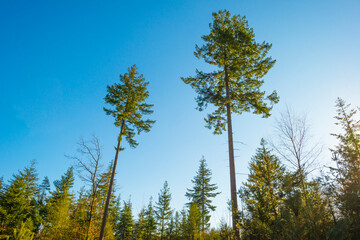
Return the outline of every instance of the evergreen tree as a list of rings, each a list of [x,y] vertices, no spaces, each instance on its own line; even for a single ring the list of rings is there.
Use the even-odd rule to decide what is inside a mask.
[[[74,183],[73,169],[71,166],[67,171],[59,180],[54,181],[55,190],[50,192],[51,195],[49,199],[48,206],[48,213],[44,228],[46,239],[71,239],[70,234],[72,225],[71,218],[71,210],[73,202],[73,195],[70,191]]]
[[[176,211],[172,218],[173,224],[173,230],[170,239],[175,239],[173,240],[181,239],[181,216],[179,212],[177,211]]]
[[[340,210],[341,216],[341,220],[337,224],[332,233],[335,237],[333,238],[344,239],[360,239],[360,120],[355,119],[358,110],[353,109],[349,109],[350,105],[347,105],[342,99],[338,98],[336,102],[337,112],[336,120],[338,121],[336,124],[341,126],[344,132],[339,134],[332,134],[338,139],[339,143],[332,151],[335,154],[333,159],[336,163],[336,167],[332,169],[335,175],[337,191],[337,204]]]
[[[262,138],[260,145],[250,163],[250,173],[248,177],[248,181],[244,183],[244,187],[240,191],[240,196],[245,205],[246,212],[250,215],[245,218],[242,225],[245,230],[244,239],[273,239],[272,230],[273,230],[274,222],[278,217],[280,213],[279,211],[282,204],[282,182],[284,178],[285,170],[278,158],[267,149],[265,141]]]
[[[16,229],[14,229],[13,234],[14,235],[10,238],[12,239],[17,240],[31,240],[33,239],[35,234],[30,230],[32,227],[32,222],[28,220],[31,220],[29,219],[28,218],[26,222],[21,224],[20,228]]]
[[[131,147],[135,147],[139,144],[134,139],[136,133],[139,134],[143,131],[149,132],[155,121],[148,119],[143,119],[144,114],[145,115],[153,114],[152,105],[145,102],[149,95],[147,88],[148,82],[145,82],[145,78],[137,72],[136,65],[133,65],[124,75],[120,75],[120,83],[113,84],[112,86],[107,86],[107,94],[105,97],[105,102],[111,106],[111,108],[103,108],[107,115],[112,115],[115,119],[115,126],[120,127],[120,132],[118,138],[112,173],[106,202],[104,212],[103,220],[100,235],[100,240],[102,240],[104,235],[108,208],[110,201],[118,158],[119,151],[121,150],[121,142],[123,135]]]
[[[37,194],[36,201],[36,208],[38,209],[39,217],[40,220],[36,230],[37,234],[37,237],[41,238],[41,234],[42,226],[44,221],[47,217],[48,210],[47,208],[48,196],[49,198],[48,194],[50,190],[50,182],[48,177],[46,176],[43,180],[41,184],[39,186],[39,190]]]
[[[167,229],[166,228],[168,225],[169,220],[172,213],[172,211],[170,207],[171,196],[170,189],[169,189],[167,181],[165,181],[163,188],[160,192],[158,196],[158,202],[156,202],[156,212],[155,210],[157,221],[158,219],[159,226],[160,240],[164,239],[165,233]]]
[[[41,221],[36,204],[36,195],[38,191],[37,180],[38,180],[35,168],[35,162],[31,163],[30,167],[26,167],[16,175],[14,175],[9,185],[6,185],[3,189],[0,195],[0,235],[7,236],[12,235],[15,229],[20,229],[26,221],[26,226],[31,232],[35,232]]]
[[[187,189],[186,197],[191,201],[188,205],[195,203],[199,206],[200,210],[201,220],[201,229],[203,236],[206,229],[208,229],[210,225],[209,223],[210,217],[210,211],[215,211],[216,207],[210,204],[212,203],[212,198],[216,197],[221,192],[216,192],[217,188],[216,184],[210,184],[211,178],[211,170],[207,166],[206,161],[204,157],[200,161],[200,165],[196,175],[192,181],[194,185],[192,189]]]
[[[228,225],[224,219],[221,219],[220,224],[219,231],[220,239],[223,240],[231,240],[232,235],[232,231],[230,226],[228,226]]]
[[[235,15],[231,17],[230,12],[224,10],[213,14],[213,23],[210,24],[210,34],[202,37],[205,43],[202,47],[196,46],[195,56],[199,58],[203,58],[205,62],[218,67],[216,71],[208,73],[197,70],[197,74],[195,77],[181,78],[185,83],[190,85],[198,93],[197,102],[200,111],[206,108],[209,103],[215,105],[215,111],[207,116],[205,120],[208,128],[214,128],[214,134],[221,134],[227,127],[228,136],[231,196],[232,206],[233,226],[237,239],[239,239],[239,234],[236,225],[236,220],[238,211],[237,200],[232,129],[231,113],[239,114],[251,111],[256,114],[260,114],[264,117],[268,117],[272,108],[272,104],[277,103],[279,99],[275,91],[271,94],[267,96],[260,89],[264,81],[262,79],[265,75],[273,66],[276,61],[266,56],[272,45],[265,42],[260,44],[255,41],[255,35],[253,29],[249,27],[246,18]],[[266,103],[266,99],[270,102],[270,106]]]
[[[138,218],[135,224],[134,229],[134,239],[136,239],[143,240],[145,236],[145,209],[143,208],[139,211]]]
[[[124,201],[124,205],[122,209],[121,209],[119,222],[118,229],[118,233],[117,235],[118,239],[124,240],[127,239],[131,239],[132,236],[134,223],[132,215],[132,205],[130,200],[129,198],[128,202]]]
[[[187,239],[189,238],[188,225],[188,213],[185,208],[180,211],[180,230],[182,238],[183,239]]]
[[[155,238],[157,225],[155,211],[152,203],[152,199],[151,197],[148,205],[145,211],[144,216],[144,239],[149,240],[151,240]]]
[[[190,204],[188,212],[187,225],[187,231],[189,235],[189,239],[195,240],[196,239],[200,239],[201,223],[202,218],[201,217],[201,209],[199,205],[195,202]]]

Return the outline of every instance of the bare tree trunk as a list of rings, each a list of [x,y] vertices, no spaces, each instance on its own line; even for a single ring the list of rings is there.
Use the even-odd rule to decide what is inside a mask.
[[[93,193],[93,194],[90,205],[90,210],[89,223],[86,233],[86,238],[84,239],[88,240],[89,238],[89,234],[91,227],[93,214],[94,206],[95,198],[96,194],[95,196],[96,193]]]
[[[120,149],[122,136],[124,125],[124,120],[122,120],[121,130],[118,138],[118,142],[113,166],[112,173],[109,186],[107,197],[105,205],[104,213],[102,223],[100,235],[99,239],[102,240],[104,236],[106,223],[107,219],[108,209],[110,201],[113,185],[116,169],[117,162],[118,160],[118,156]]]
[[[233,229],[235,233],[235,239],[240,239],[239,232],[239,230],[237,226],[238,206],[237,202],[236,183],[235,165],[234,160],[233,136],[232,127],[231,112],[230,95],[229,82],[227,70],[227,68],[225,65],[224,69],[225,73],[226,93],[226,97],[228,101],[226,106],[227,110],[227,122],[228,138],[229,158],[230,180],[231,196],[232,218]]]

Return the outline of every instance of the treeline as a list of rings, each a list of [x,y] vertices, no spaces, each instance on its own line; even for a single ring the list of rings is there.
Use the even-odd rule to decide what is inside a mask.
[[[78,163],[71,167],[67,171],[59,180],[55,180],[51,191],[49,178],[45,177],[39,185],[35,161],[29,166],[20,171],[6,184],[0,178],[0,239],[98,239],[110,180],[112,163],[104,171],[101,162],[101,150],[98,138],[94,137],[89,141],[81,140],[78,144],[78,156],[69,156]],[[167,181],[160,191],[156,200],[150,198],[148,204],[142,208],[136,217],[133,216],[131,199],[123,200],[113,191],[110,203],[108,219],[105,232],[105,239],[196,239],[203,238],[209,234],[210,224],[210,214],[216,207],[211,204],[214,197],[219,194],[216,184],[211,184],[211,171],[207,166],[205,158],[202,158],[196,175],[193,180],[193,188],[187,189],[186,196],[189,200],[181,211],[175,211],[171,206],[171,193]],[[78,172],[80,178],[86,184],[75,195],[72,190],[75,180],[74,171]],[[214,230],[210,233],[214,235],[229,234],[229,228],[224,223],[223,228],[224,233],[219,233]]]
[[[294,116],[288,111],[282,116],[277,129],[279,134],[278,141],[267,144],[263,139],[250,163],[250,173],[246,182],[239,192],[239,196],[243,203],[244,209],[240,212],[239,223],[243,239],[360,239],[360,121],[355,119],[356,109],[351,109],[339,98],[336,103],[337,109],[336,124],[342,127],[343,132],[339,134],[331,134],[338,139],[338,145],[331,150],[335,167],[325,167],[319,168],[323,173],[310,179],[309,175],[318,159],[320,150],[316,144],[309,144],[311,139],[305,120]],[[281,156],[283,163],[277,155]],[[286,163],[287,168],[282,164]]]
[[[336,124],[342,127],[343,133],[332,135],[338,139],[338,145],[331,150],[335,167],[322,167],[322,175],[310,178],[310,173],[319,157],[320,148],[312,142],[305,120],[295,116],[289,111],[284,113],[278,123],[277,140],[269,141],[261,140],[260,145],[249,164],[250,175],[238,192],[242,208],[237,216],[241,239],[360,239],[360,122],[356,118],[356,109],[351,109],[339,98],[336,105],[337,109]],[[50,191],[50,181],[46,176],[39,185],[36,169],[34,163],[15,174],[7,184],[0,180],[0,239],[98,239],[111,171],[111,167],[103,168],[101,161],[101,150],[99,140],[95,136],[89,141],[81,140],[78,144],[78,156],[69,156],[78,163],[72,167],[58,180],[54,181]],[[217,229],[210,228],[211,211],[215,210],[211,200],[219,194],[216,184],[211,183],[211,170],[207,167],[206,160],[202,158],[197,172],[192,181],[193,188],[187,189],[186,196],[189,200],[181,211],[175,211],[171,206],[171,193],[167,181],[154,201],[152,197],[134,218],[131,200],[121,200],[113,191],[105,234],[105,239],[231,239],[233,235],[232,228],[223,221]],[[76,195],[72,191],[75,170],[85,184]]]

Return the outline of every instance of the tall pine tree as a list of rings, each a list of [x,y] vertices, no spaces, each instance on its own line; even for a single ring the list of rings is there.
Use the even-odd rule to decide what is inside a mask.
[[[100,240],[102,240],[104,236],[107,217],[114,180],[119,151],[121,150],[121,142],[123,135],[131,147],[136,147],[138,144],[134,138],[136,134],[140,134],[141,131],[149,132],[155,121],[148,119],[144,119],[144,115],[149,115],[153,113],[152,109],[153,105],[145,102],[149,95],[147,88],[148,83],[142,75],[138,73],[136,65],[133,65],[124,75],[120,75],[120,83],[116,83],[111,86],[107,86],[107,94],[105,97],[105,101],[111,108],[103,108],[107,115],[110,115],[115,118],[115,126],[120,127],[115,155],[108,193],[105,206],[100,236]]]
[[[206,108],[209,103],[215,105],[215,111],[207,116],[205,120],[208,128],[214,128],[214,134],[221,134],[227,127],[228,135],[229,159],[233,226],[237,239],[239,239],[239,233],[237,227],[237,216],[238,214],[236,180],[235,172],[232,122],[231,117],[232,113],[239,114],[252,111],[256,114],[260,114],[264,117],[268,117],[273,104],[278,102],[279,99],[275,91],[266,97],[265,92],[260,90],[261,87],[264,82],[262,79],[273,66],[275,62],[271,57],[266,56],[272,45],[264,42],[260,44],[255,41],[255,35],[253,29],[249,27],[246,18],[239,15],[231,16],[229,11],[224,10],[213,14],[213,23],[210,24],[210,33],[202,37],[205,43],[202,47],[196,46],[195,55],[198,58],[203,58],[205,62],[218,67],[215,71],[208,73],[197,70],[197,74],[195,77],[181,78],[185,83],[190,85],[198,94],[196,100],[200,111]]]

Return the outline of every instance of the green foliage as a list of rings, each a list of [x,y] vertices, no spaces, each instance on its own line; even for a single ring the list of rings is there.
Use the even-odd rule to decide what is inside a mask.
[[[224,219],[222,219],[220,223],[219,231],[219,235],[220,239],[225,240],[230,240],[232,236],[232,234],[233,232],[231,227],[226,223]]]
[[[144,214],[144,239],[149,240],[154,239],[154,238],[156,234],[157,225],[155,211],[152,202],[152,198],[151,198],[147,207]]]
[[[131,239],[133,230],[134,221],[132,215],[132,205],[130,199],[126,202],[124,200],[124,205],[120,213],[120,219],[118,227],[117,225],[118,230],[117,237],[119,239]]]
[[[158,195],[158,202],[156,202],[156,209],[155,213],[159,224],[159,228],[160,238],[163,239],[169,222],[170,217],[172,214],[172,210],[170,206],[171,196],[170,189],[169,189],[167,181],[165,181],[164,185],[159,194]]]
[[[246,213],[248,215],[243,218],[242,226],[245,230],[245,239],[272,239],[272,231],[271,229],[274,222],[279,216],[279,210],[282,203],[282,183],[284,178],[285,170],[277,157],[267,148],[264,140],[262,138],[260,145],[250,163],[250,173],[248,176],[248,180],[240,191],[240,196],[245,205]]]
[[[26,167],[16,175],[14,175],[9,185],[5,185],[1,191],[0,198],[0,235],[12,235],[15,229],[20,229],[23,223],[26,222],[30,229],[30,231],[35,231],[35,228],[39,225],[41,221],[35,199],[38,191],[37,180],[37,174],[35,168],[35,162],[31,163],[30,167]]]
[[[250,173],[246,182],[240,192],[240,196],[245,205],[245,210],[242,215],[241,224],[244,239],[326,239],[328,230],[332,227],[331,212],[325,196],[318,181],[305,182],[307,187],[305,193],[302,192],[302,181],[299,173],[292,174],[287,172],[277,157],[267,148],[264,140],[261,140],[261,147],[257,149],[256,155],[252,159],[250,163]]]
[[[210,227],[209,221],[210,219],[210,211],[215,211],[216,207],[212,205],[212,198],[216,197],[221,192],[216,192],[217,188],[216,184],[210,184],[212,172],[207,166],[206,161],[204,157],[200,160],[200,165],[196,175],[192,181],[194,185],[192,189],[187,189],[186,196],[190,201],[189,206],[195,202],[200,209],[201,223],[201,229],[203,233]]]
[[[196,45],[195,55],[198,59],[203,58],[205,62],[218,67],[215,71],[208,73],[196,70],[196,77],[181,78],[185,83],[190,85],[195,90],[198,95],[196,99],[200,111],[206,108],[208,104],[212,104],[217,108],[214,112],[208,115],[205,120],[208,128],[214,128],[214,134],[221,134],[226,129],[225,125],[226,121],[226,106],[228,102],[231,107],[231,111],[238,114],[251,111],[256,114],[260,114],[264,117],[268,117],[273,104],[278,102],[279,99],[275,91],[267,96],[260,88],[264,82],[262,79],[273,66],[275,62],[271,57],[266,57],[272,45],[264,42],[260,44],[255,41],[255,35],[253,29],[249,27],[246,18],[239,15],[231,16],[229,11],[224,10],[213,14],[213,21],[210,25],[210,33],[202,37],[204,45],[200,47]],[[228,85],[229,91],[225,90]],[[265,102],[269,101],[270,105]]]
[[[168,239],[174,239],[174,240],[178,239],[182,239],[181,236],[181,222],[180,213],[176,211],[174,215],[173,213],[170,218],[169,224],[167,232],[167,235]]]
[[[347,239],[360,239],[360,120],[355,119],[358,110],[353,109],[349,109],[350,105],[347,105],[342,99],[338,98],[336,102],[337,111],[338,115],[334,118],[338,121],[336,124],[342,127],[344,132],[340,134],[331,134],[337,138],[339,142],[335,149],[331,150],[335,154],[333,159],[338,167],[332,169],[336,180],[335,187],[337,188],[336,201],[342,217],[333,232],[334,235],[342,229],[342,236],[346,236]]]
[[[71,207],[73,203],[73,196],[70,191],[74,183],[73,169],[71,166],[67,171],[59,180],[54,181],[55,191],[51,191],[48,203],[48,213],[45,226],[44,227],[44,234],[46,237],[46,239],[69,239],[70,233],[70,229],[72,225],[71,218]]]
[[[189,239],[198,239],[200,238],[201,222],[201,210],[200,206],[196,203],[194,201],[189,207],[188,217],[187,222],[187,231],[189,235]]]
[[[138,218],[134,226],[134,234],[133,238],[141,240],[143,240],[145,236],[145,209],[143,208],[139,211]]]
[[[271,152],[266,146],[266,142],[262,139],[260,143],[261,147],[257,149],[256,155],[252,159],[250,163],[250,173],[248,176],[248,180],[240,192],[240,195],[246,206],[247,211],[255,218],[259,219],[261,222],[268,223],[276,218],[278,214],[278,210],[281,199],[281,186],[284,176],[285,169],[281,164],[278,158],[274,155]]]
[[[33,225],[32,227],[32,223],[30,219],[26,219],[28,220],[24,223],[21,223],[21,225],[19,229],[14,229],[13,235],[11,238],[11,239],[18,240],[30,240],[34,239],[34,235],[35,235],[32,231]]]
[[[145,78],[140,74],[137,71],[136,65],[133,65],[124,75],[120,75],[120,83],[116,83],[111,86],[107,86],[107,94],[105,98],[105,102],[112,107],[110,108],[103,108],[107,115],[112,115],[115,119],[115,125],[119,127],[123,126],[122,132],[120,134],[125,136],[127,141],[131,147],[135,147],[139,144],[135,141],[134,137],[136,133],[138,134],[143,131],[149,132],[155,121],[148,119],[144,119],[144,115],[148,115],[153,113],[152,109],[153,105],[145,102],[149,95],[147,90],[148,82],[145,82]]]

